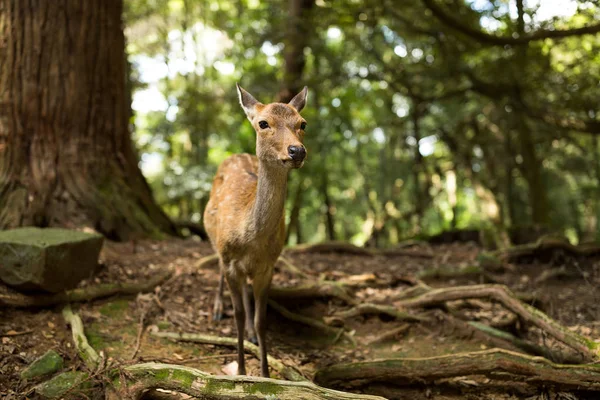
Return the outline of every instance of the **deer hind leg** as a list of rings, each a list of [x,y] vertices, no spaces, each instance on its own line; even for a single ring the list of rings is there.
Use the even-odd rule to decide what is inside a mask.
[[[224,268],[221,264],[220,273],[220,277],[217,292],[215,296],[213,308],[213,321],[219,321],[223,319],[223,302],[224,282],[225,278],[224,273]],[[222,264],[222,262],[219,263]]]
[[[266,329],[266,315],[268,295],[268,290],[271,282],[272,274],[272,270],[262,276],[256,276],[253,282],[254,295],[255,301],[255,308],[254,323],[257,334],[258,342],[260,349],[261,377],[269,377],[268,361],[267,356]]]
[[[246,278],[241,274],[236,273],[233,265],[231,270],[226,272],[225,275],[230,292],[234,310],[235,321],[237,329],[238,348],[238,375],[246,375],[244,352],[245,320],[245,316],[243,296],[243,288],[246,283]]]
[[[250,343],[258,344],[253,317],[254,317],[253,306],[250,295],[249,285],[244,281],[243,288],[243,297],[245,313],[246,321],[246,327]]]

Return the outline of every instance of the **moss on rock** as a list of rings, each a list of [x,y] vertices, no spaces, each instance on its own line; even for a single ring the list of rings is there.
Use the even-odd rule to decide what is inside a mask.
[[[89,375],[87,373],[76,371],[69,371],[56,376],[49,380],[38,385],[35,389],[38,395],[48,398],[60,398],[68,392],[74,395],[78,391],[86,389],[91,387],[91,383],[86,381]]]
[[[44,354],[40,357],[32,362],[29,366],[22,371],[20,375],[22,379],[31,379],[33,378],[51,374],[58,371],[63,368],[64,363],[62,358],[57,352],[53,350],[49,350]]]

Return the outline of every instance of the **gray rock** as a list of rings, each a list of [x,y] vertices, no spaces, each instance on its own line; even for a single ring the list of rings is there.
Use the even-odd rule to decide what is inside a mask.
[[[31,379],[37,377],[51,374],[63,368],[63,359],[57,352],[53,350],[49,350],[43,355],[34,361],[26,368],[20,374],[22,379]]]
[[[41,290],[51,292],[58,292],[75,287],[82,280],[90,277],[96,267],[103,240],[102,235],[57,228],[35,228],[29,227],[4,231],[0,232],[0,279],[6,284],[22,290]]]

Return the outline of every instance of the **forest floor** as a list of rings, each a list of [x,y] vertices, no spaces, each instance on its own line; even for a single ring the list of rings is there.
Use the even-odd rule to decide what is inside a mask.
[[[156,361],[187,365],[214,374],[229,373],[236,358],[234,348],[176,341],[153,336],[151,332],[164,331],[211,334],[217,336],[236,337],[231,305],[226,293],[225,318],[220,322],[211,321],[213,301],[218,281],[218,269],[215,263],[200,268],[196,265],[202,257],[212,254],[210,245],[193,239],[158,241],[119,244],[107,242],[101,256],[101,264],[93,281],[81,283],[81,287],[107,282],[141,282],[168,269],[174,274],[152,293],[133,296],[115,296],[73,306],[81,316],[91,346],[106,357],[123,362]],[[284,317],[271,307],[268,312],[268,331],[269,353],[287,365],[292,365],[310,379],[318,369],[337,363],[396,357],[426,357],[501,347],[509,350],[520,351],[513,344],[493,338],[456,321],[479,321],[498,326],[505,320],[507,330],[518,330],[518,322],[496,304],[473,300],[448,303],[447,309],[431,308],[421,313],[428,321],[407,323],[382,315],[363,315],[345,319],[344,323],[357,342],[355,347],[347,341]],[[398,294],[410,287],[410,281],[418,277],[434,288],[489,282],[490,277],[476,271],[469,273],[481,249],[474,244],[457,243],[432,246],[426,244],[408,248],[405,252],[414,254],[371,256],[330,252],[284,253],[287,259],[315,280],[354,282],[351,293],[361,302],[393,305]],[[514,292],[527,294],[550,316],[572,330],[596,340],[600,339],[600,257],[579,259],[556,254],[546,260],[533,259],[521,264],[511,264],[492,279],[496,282],[505,284]],[[0,397],[7,399],[37,398],[31,389],[37,382],[20,381],[19,372],[34,359],[51,348],[65,357],[65,368],[75,369],[81,366],[69,329],[61,313],[62,306],[43,309],[22,309],[0,308]],[[364,392],[400,399],[519,399],[523,398],[558,399],[600,399],[588,394],[546,392],[540,388],[533,396],[516,388],[488,385],[489,379],[483,376],[449,378],[432,384],[395,388],[373,385],[358,389]],[[289,310],[318,320],[351,307],[340,299],[313,298],[303,300],[277,301]],[[301,281],[287,269],[277,267],[274,279],[276,285],[293,286]],[[407,327],[391,339],[370,343],[374,337],[403,325]],[[259,376],[259,364],[254,356],[246,355],[248,375]],[[448,274],[443,271],[464,271],[464,274]],[[546,344],[544,335],[540,333],[539,344]]]

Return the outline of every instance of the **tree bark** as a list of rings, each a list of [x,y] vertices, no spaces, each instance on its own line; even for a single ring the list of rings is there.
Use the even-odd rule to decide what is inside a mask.
[[[122,0],[92,0],[88,1],[62,0],[59,6],[53,2],[40,1],[0,0],[0,143],[0,229],[27,225],[44,226],[90,226],[114,240],[124,240],[142,236],[160,236],[164,233],[177,234],[174,226],[154,201],[149,187],[137,165],[138,159],[128,131],[129,110],[122,24]]]
[[[419,384],[432,383],[440,379],[474,375],[483,375],[491,379],[524,382],[535,387],[553,387],[566,390],[572,389],[600,391],[600,370],[594,366],[584,365],[559,365],[540,357],[533,357],[501,349],[492,349],[469,353],[459,353],[427,358],[407,358],[385,359],[334,365],[317,371],[314,379],[317,384],[330,387],[335,386],[343,386],[347,387],[364,385],[374,382],[392,382],[396,385]]]
[[[283,77],[283,86],[277,97],[279,102],[289,102],[295,94],[299,92],[304,85],[302,83],[302,76],[306,62],[304,54],[304,49],[308,44],[310,37],[310,29],[311,25],[308,18],[310,12],[314,4],[314,0],[289,0],[289,18],[287,28],[284,55],[285,65]]]

